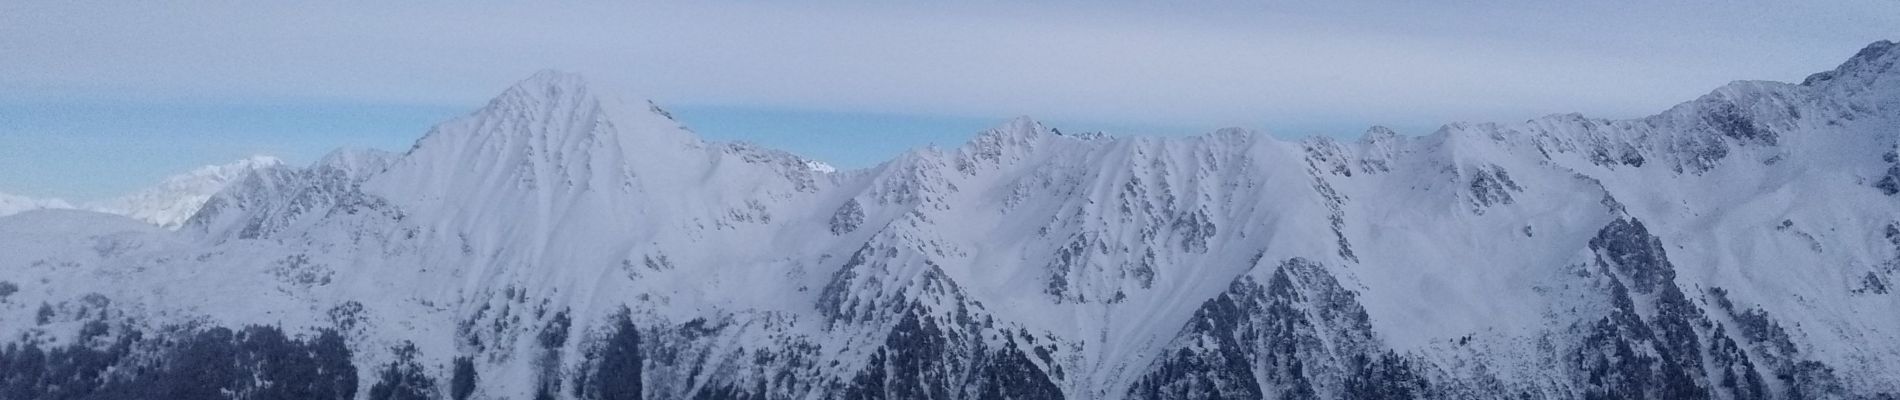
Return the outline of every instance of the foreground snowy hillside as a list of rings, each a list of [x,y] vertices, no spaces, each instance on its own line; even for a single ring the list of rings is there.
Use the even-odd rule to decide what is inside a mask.
[[[1513,124],[1454,124],[1421,138],[1374,127],[1358,140],[1282,140],[1238,129],[1176,139],[1073,134],[1022,117],[980,134],[960,148],[916,150],[873,168],[836,172],[795,155],[751,145],[703,141],[650,102],[622,99],[562,73],[537,73],[469,115],[437,125],[404,154],[343,150],[307,168],[263,168],[230,184],[174,231],[102,213],[31,210],[0,222],[0,398],[584,398],[1222,399],[1226,398],[1892,398],[1900,387],[1900,293],[1893,293],[1900,251],[1900,46],[1882,41],[1803,83],[1738,82],[1650,117],[1613,121],[1561,114]]]

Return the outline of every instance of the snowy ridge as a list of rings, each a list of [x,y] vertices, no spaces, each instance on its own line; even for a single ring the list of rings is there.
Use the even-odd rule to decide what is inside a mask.
[[[255,156],[227,164],[207,166],[167,178],[156,186],[114,199],[87,205],[87,209],[113,214],[123,215],[170,229],[177,229],[212,196],[230,184],[258,170],[284,166],[284,161],[268,156]]]
[[[10,215],[28,211],[46,209],[69,209],[74,207],[69,203],[59,199],[40,199],[8,194],[0,192],[0,216]]]
[[[219,343],[214,326],[254,339],[280,327],[288,352],[325,366],[308,374],[207,381],[233,394],[280,387],[262,382],[322,382],[339,397],[529,398],[1577,398],[1869,398],[1900,393],[1900,294],[1891,290],[1900,267],[1900,72],[1895,44],[1883,41],[1803,83],[1738,82],[1650,117],[1616,121],[1561,114],[1513,124],[1454,124],[1417,138],[1374,127],[1358,140],[1281,140],[1239,128],[1175,139],[1065,133],[1027,118],[1012,119],[954,149],[918,149],[871,169],[826,171],[810,160],[753,145],[703,142],[653,103],[626,100],[572,75],[544,71],[511,87],[480,110],[437,126],[404,155],[343,150],[308,168],[262,167],[216,194],[177,232],[87,213],[39,212],[0,220],[0,338],[148,368],[112,370],[117,378],[73,384],[8,386],[33,394],[92,387],[108,393],[210,356],[155,341],[116,346],[135,332]]]
[[[255,171],[284,166],[283,160],[268,156],[255,156],[226,164],[205,166],[180,174],[168,177],[156,185],[118,198],[75,205],[59,199],[37,199],[0,193],[0,216],[38,209],[80,209],[129,217],[168,229],[176,229],[200,209],[207,200],[230,184],[240,180]]]

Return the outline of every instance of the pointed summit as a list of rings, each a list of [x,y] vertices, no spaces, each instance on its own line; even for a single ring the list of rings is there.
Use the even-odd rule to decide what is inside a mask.
[[[606,86],[595,84],[581,75],[557,70],[542,70],[512,85],[470,117],[492,121],[502,119],[533,126],[521,126],[527,133],[546,134],[574,134],[589,130],[600,130],[601,124],[625,128],[636,127],[641,129],[619,129],[624,132],[638,131],[642,134],[656,134],[683,133],[684,129],[669,114],[649,101],[630,96],[622,96],[623,92]],[[688,135],[670,135],[678,139],[686,139]]]
[[[566,101],[586,101],[593,97],[588,80],[581,75],[550,69],[540,71],[512,85],[489,104],[493,106],[496,102],[513,101],[543,102],[548,103]]]
[[[439,125],[417,143],[411,153],[427,148],[441,146],[456,147],[446,143],[473,140],[503,140],[516,150],[532,152],[601,142],[604,135],[637,136],[638,140],[681,145],[697,141],[694,137],[662,110],[646,101],[633,101],[592,83],[581,75],[553,70],[544,70],[515,83],[474,113]]]
[[[1033,151],[1043,138],[1057,134],[1042,124],[1027,116],[1017,116],[996,127],[983,131],[973,138],[959,150],[964,154],[958,168],[966,171],[978,164],[995,164],[1020,157]]]
[[[1005,141],[1033,141],[1045,135],[1060,134],[1038,121],[1028,116],[1017,116],[979,134],[976,141],[996,140]]]
[[[1398,137],[1398,133],[1390,128],[1382,125],[1376,125],[1369,128],[1364,132],[1359,140],[1362,143],[1377,143],[1390,141]]]
[[[531,86],[537,87],[546,86],[587,87],[587,81],[585,77],[579,74],[553,69],[544,69],[538,71],[527,78],[517,83],[516,87]]]
[[[1019,115],[1008,120],[996,129],[1023,132],[1031,132],[1040,130],[1043,125],[1038,121],[1031,117],[1026,115]]]
[[[643,100],[633,100],[575,74],[549,70],[537,73],[510,86],[488,104],[471,114],[437,125],[406,154],[365,186],[399,197],[417,197],[411,205],[431,204],[451,198],[480,198],[500,206],[518,207],[580,193],[632,190],[637,180],[675,174],[708,162],[704,143],[658,108]]]
[[[312,170],[332,171],[351,180],[358,180],[369,175],[380,172],[385,169],[397,159],[399,155],[378,149],[345,147],[334,150],[312,165]]]

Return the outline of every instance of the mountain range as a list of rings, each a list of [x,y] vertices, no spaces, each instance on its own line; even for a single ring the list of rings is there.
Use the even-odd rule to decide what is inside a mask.
[[[120,215],[72,210],[31,210],[0,219],[0,398],[743,399],[1716,398],[1896,398],[1900,391],[1900,295],[1893,288],[1900,261],[1900,46],[1883,40],[1801,83],[1738,81],[1648,117],[1614,120],[1559,114],[1515,123],[1456,123],[1416,138],[1376,126],[1354,141],[1319,136],[1290,141],[1236,128],[1190,137],[1135,137],[1066,132],[1024,117],[1010,120],[955,148],[916,149],[872,168],[832,171],[797,155],[758,146],[702,140],[656,104],[597,88],[579,76],[546,71],[519,82],[474,112],[435,126],[404,153],[342,150],[309,166],[258,165],[210,195],[175,231]]]

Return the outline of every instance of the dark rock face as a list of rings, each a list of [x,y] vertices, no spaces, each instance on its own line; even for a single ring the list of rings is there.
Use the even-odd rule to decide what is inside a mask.
[[[1624,398],[1710,398],[1709,390],[1700,380],[1701,374],[1694,347],[1694,338],[1676,330],[1682,321],[1672,317],[1662,317],[1646,323],[1637,313],[1634,304],[1627,300],[1627,292],[1616,282],[1612,293],[1625,295],[1616,304],[1613,314],[1590,325],[1579,345],[1569,357],[1577,372],[1584,397],[1609,399]]]
[[[1812,360],[1805,360],[1788,332],[1766,312],[1759,309],[1741,309],[1728,298],[1726,290],[1714,288],[1708,292],[1708,297],[1735,325],[1740,347],[1756,355],[1759,359],[1756,364],[1783,389],[1781,393],[1771,393],[1769,397],[1802,399],[1819,398],[1838,398],[1845,396],[1846,390],[1835,375],[1832,367]]]
[[[1629,279],[1626,289],[1631,289],[1640,294],[1650,294],[1656,292],[1659,286],[1666,284],[1673,286],[1674,273],[1673,266],[1668,263],[1664,249],[1659,239],[1651,235],[1641,222],[1631,219],[1617,219],[1603,229],[1590,241],[1589,247],[1598,254],[1598,266],[1611,269],[1620,275]]]
[[[980,387],[975,398],[985,400],[1024,399],[1063,399],[1061,389],[1055,385],[1052,379],[1033,363],[1026,354],[1013,341],[1006,343],[1004,348],[993,352],[980,369]]]
[[[1605,274],[1614,308],[1611,314],[1589,325],[1583,340],[1570,356],[1587,398],[1837,398],[1844,393],[1830,366],[1802,359],[1788,333],[1760,309],[1738,310],[1720,287],[1709,290],[1706,298],[1720,309],[1714,317],[1687,297],[1675,281],[1675,272],[1660,241],[1649,233],[1639,220],[1619,219],[1600,231],[1589,247],[1597,253],[1597,268]],[[1780,382],[1770,386],[1766,378],[1771,376]],[[1784,387],[1782,394],[1772,391],[1772,387]]]
[[[1885,281],[1880,275],[1874,272],[1868,272],[1861,277],[1860,287],[1854,290],[1856,293],[1867,294],[1888,294],[1890,290],[1890,284]]]
[[[1712,373],[1703,366],[1702,347],[1713,324],[1698,307],[1689,302],[1675,282],[1675,272],[1660,241],[1639,220],[1619,218],[1601,230],[1588,246],[1596,254],[1596,268],[1606,279],[1613,308],[1610,314],[1589,325],[1580,344],[1569,357],[1579,374],[1586,398],[1711,398],[1710,376],[1729,376],[1739,369],[1752,373],[1746,354],[1735,354],[1729,365],[1713,366],[1724,373]],[[1740,392],[1761,392],[1760,386],[1733,388]],[[1727,337],[1712,338],[1719,343],[1729,341]],[[1638,308],[1639,303],[1649,305],[1648,309]]]
[[[1354,367],[1345,384],[1343,398],[1350,399],[1411,399],[1436,397],[1427,379],[1418,371],[1413,362],[1391,351],[1388,351],[1375,357],[1364,355],[1355,355],[1352,363]]]
[[[1721,103],[1705,112],[1704,121],[1710,129],[1728,138],[1772,146],[1778,143],[1778,135],[1773,131],[1760,125],[1738,106],[1732,103]]]
[[[1429,393],[1430,384],[1405,357],[1381,349],[1373,335],[1369,319],[1353,292],[1345,289],[1319,264],[1296,257],[1279,265],[1264,285],[1249,276],[1238,280],[1223,294],[1205,302],[1168,350],[1128,392],[1135,398],[1175,399],[1330,398],[1421,398]]]
[[[967,398],[984,399],[1063,399],[1059,388],[1011,341],[999,348],[992,348],[978,333],[982,326],[961,324],[928,315],[922,305],[914,305],[889,333],[884,344],[873,353],[870,363],[842,390],[844,399],[936,398],[941,399]]]
[[[450,398],[454,400],[467,400],[473,393],[478,377],[471,358],[465,357],[457,357],[454,361],[453,371],[451,377],[450,390]]]
[[[1469,184],[1474,210],[1481,214],[1484,208],[1494,205],[1514,204],[1513,192],[1523,192],[1523,188],[1510,178],[1509,174],[1503,169],[1494,165],[1488,165],[1475,171]]]
[[[829,222],[830,230],[834,235],[840,235],[856,231],[864,221],[865,217],[863,208],[856,199],[851,199],[841,206],[833,215]]]
[[[1896,152],[1890,151],[1883,156],[1883,161],[1887,162],[1889,165],[1885,172],[1872,186],[1879,190],[1884,194],[1891,196],[1896,194],[1900,194],[1900,155],[1896,155]]]
[[[1679,287],[1664,245],[1638,220],[1623,217],[1604,227],[1587,245],[1595,255],[1592,275],[1609,307],[1600,318],[1574,323],[1575,336],[1558,336],[1555,351],[1569,380],[1553,393],[1504,389],[1541,386],[1537,383],[1487,382],[1452,375],[1407,355],[1386,349],[1373,333],[1367,317],[1352,291],[1342,288],[1323,265],[1296,258],[1282,263],[1262,282],[1250,276],[1239,279],[1226,292],[1203,303],[1183,331],[1128,392],[1132,398],[1163,399],[1304,398],[1538,398],[1556,393],[1591,399],[1657,398],[1676,399],[1719,398],[1746,399],[1839,397],[1845,393],[1831,367],[1801,358],[1788,333],[1760,310],[1736,311],[1721,289],[1710,290],[1706,302],[1720,307],[1708,312]]]
[[[912,283],[888,298],[837,299],[837,305],[844,309],[876,309],[880,312],[856,314],[858,321],[887,326],[881,345],[868,352],[870,360],[839,388],[827,391],[844,399],[915,398],[958,399],[1058,399],[1064,396],[1050,375],[1062,373],[1057,369],[1046,371],[1035,364],[1024,350],[1035,340],[1024,331],[999,326],[980,305],[969,301],[961,287],[932,263],[925,261]],[[859,260],[869,255],[869,247],[858,252],[835,279],[833,287],[844,287],[843,281],[853,280],[858,274],[888,274],[896,266],[880,261]],[[851,313],[838,313],[836,317],[851,317]],[[1048,355],[1037,353],[1047,363]]]
[[[634,325],[627,311],[623,311],[611,317],[599,342],[591,344],[586,352],[581,371],[573,380],[573,394],[576,398],[607,400],[627,400],[644,398],[644,363],[648,358],[642,351],[642,342],[640,329]]]
[[[0,399],[226,399],[351,399],[357,391],[357,376],[342,338],[332,331],[321,331],[313,337],[290,338],[274,327],[254,326],[235,331],[225,328],[171,330],[155,334],[124,328],[111,328],[101,323],[96,330],[90,328],[79,343],[42,349],[37,343],[12,344],[0,351]]]
[[[914,310],[905,315],[888,337],[884,346],[874,353],[870,365],[855,378],[845,396],[849,399],[902,398],[949,398],[949,392],[962,360],[945,360],[939,357],[949,352],[949,347],[965,343],[950,343],[950,339],[934,319],[918,315],[918,311]]]
[[[1261,389],[1252,372],[1251,360],[1237,352],[1198,352],[1184,348],[1168,352],[1148,375],[1136,383],[1131,395],[1144,398],[1221,399],[1244,399],[1261,398]],[[1219,333],[1239,331],[1238,323],[1246,317],[1232,297],[1226,294],[1204,303],[1187,329],[1189,335],[1212,340],[1212,345],[1224,349],[1241,349],[1235,335]]]

